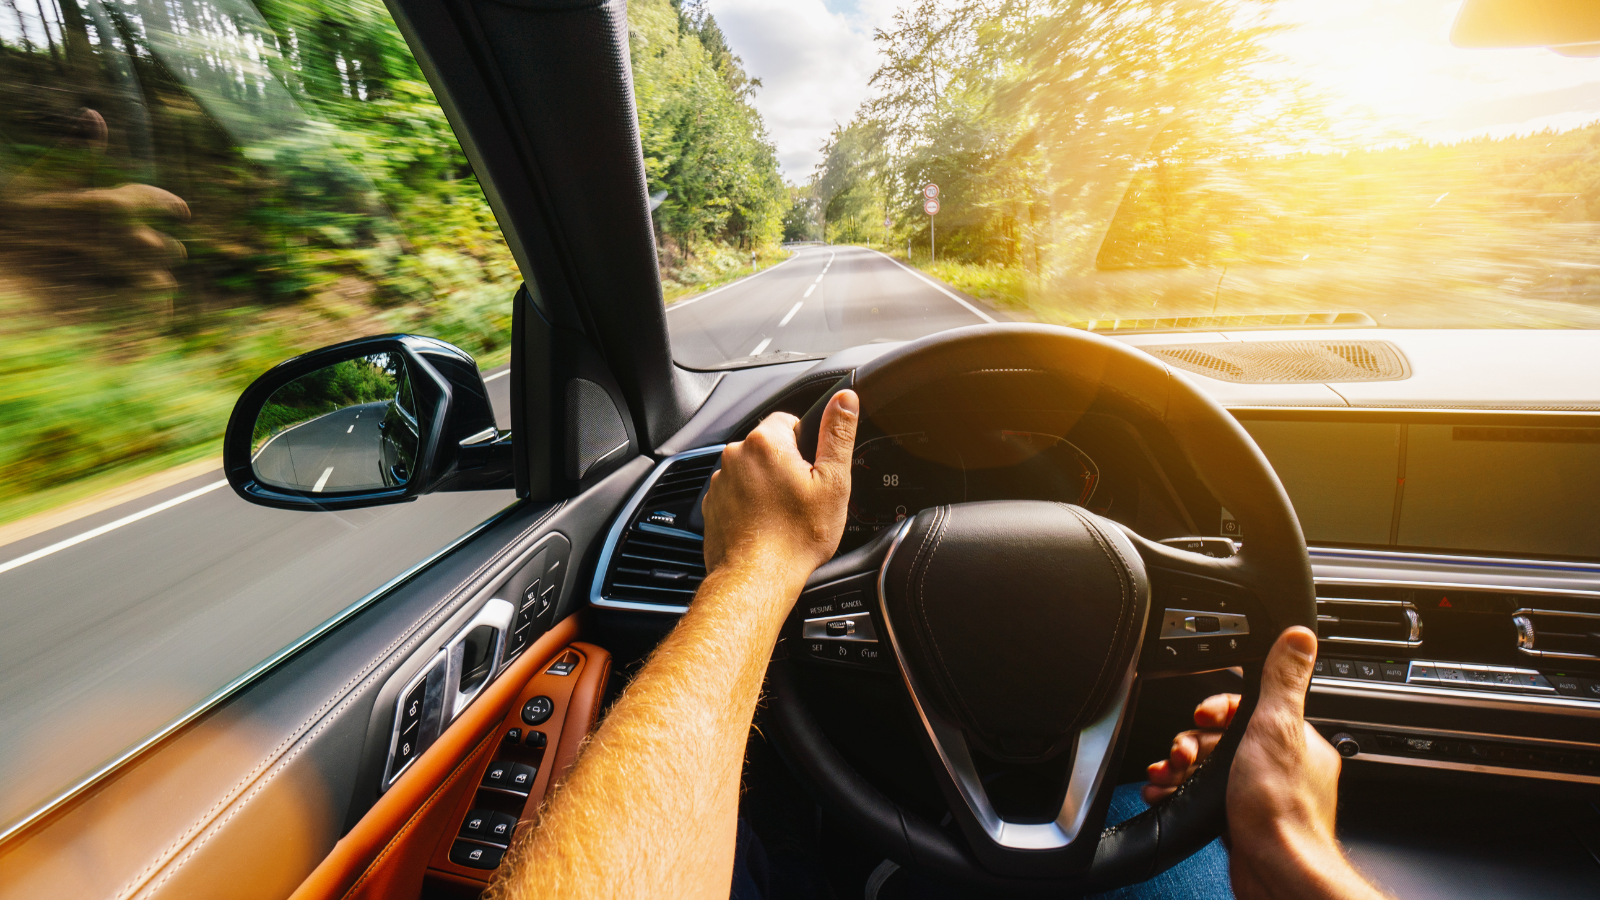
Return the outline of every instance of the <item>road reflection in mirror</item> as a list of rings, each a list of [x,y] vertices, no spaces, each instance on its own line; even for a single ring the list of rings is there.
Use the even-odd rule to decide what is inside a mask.
[[[405,360],[396,354],[379,353],[337,363],[302,376],[274,392],[256,419],[252,442],[252,463],[255,476],[266,485],[309,493],[330,493],[404,486],[411,476],[419,443],[419,425]]]

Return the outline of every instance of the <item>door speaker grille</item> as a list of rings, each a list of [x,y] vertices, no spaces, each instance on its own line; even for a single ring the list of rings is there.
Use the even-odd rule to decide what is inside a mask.
[[[1307,340],[1303,341],[1231,342],[1150,345],[1140,348],[1174,367],[1226,382],[1255,384],[1390,381],[1408,379],[1411,373],[1406,358],[1397,346],[1382,340]]]

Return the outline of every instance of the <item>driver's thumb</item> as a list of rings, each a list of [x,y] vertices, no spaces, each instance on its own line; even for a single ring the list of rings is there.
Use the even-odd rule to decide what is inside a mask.
[[[815,466],[826,477],[848,484],[848,480],[859,416],[859,399],[853,390],[841,390],[831,399],[824,411],[820,425]]]
[[[1303,718],[1305,697],[1311,680],[1317,649],[1317,639],[1309,629],[1296,625],[1280,635],[1268,655],[1263,669],[1258,714],[1265,713],[1273,717],[1291,718],[1297,722]]]

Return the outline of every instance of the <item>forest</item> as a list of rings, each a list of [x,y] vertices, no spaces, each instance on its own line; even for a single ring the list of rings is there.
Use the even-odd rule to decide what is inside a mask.
[[[880,62],[869,101],[831,135],[798,211],[786,221],[789,236],[884,244],[960,287],[1038,319],[1068,323],[1123,317],[1338,310],[1365,310],[1388,326],[1600,325],[1600,280],[1600,126],[1432,144],[1331,105],[1327,97],[1273,65],[1269,0],[956,0],[914,0],[878,36]],[[923,214],[921,187],[938,184],[942,206],[935,220]]]
[[[216,453],[232,400],[261,371],[296,352],[364,334],[411,330],[452,341],[493,367],[506,359],[512,295],[520,278],[469,165],[414,58],[380,0],[6,0],[0,17],[0,523],[84,495],[110,483]],[[789,199],[761,119],[749,102],[756,88],[703,3],[692,0],[636,0],[630,6],[630,40],[649,190],[666,196],[656,213],[664,285],[670,297],[727,276],[775,249]]]

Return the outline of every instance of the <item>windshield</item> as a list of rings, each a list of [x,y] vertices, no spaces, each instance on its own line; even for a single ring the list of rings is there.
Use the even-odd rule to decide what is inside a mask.
[[[1217,330],[1255,327],[1594,328],[1600,321],[1600,64],[1593,47],[1458,47],[1450,35],[1462,4],[1440,0],[1080,2],[822,2],[777,5],[735,0],[699,4],[633,3],[634,62],[675,354],[684,366],[723,367],[780,361],[991,320],[1043,321],[1102,331]],[[668,152],[704,121],[670,113],[667,86],[687,60],[716,75],[728,146],[744,141],[742,193],[698,188],[696,169]],[[715,215],[702,197],[735,199]]]

